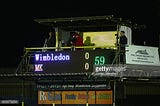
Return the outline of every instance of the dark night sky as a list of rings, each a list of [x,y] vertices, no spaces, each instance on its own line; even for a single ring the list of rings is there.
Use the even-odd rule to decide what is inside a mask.
[[[112,15],[128,19],[135,23],[140,24],[144,24],[147,26],[146,29],[139,31],[142,32],[133,37],[136,39],[138,45],[139,44],[144,40],[146,40],[148,45],[153,46],[158,46],[158,35],[160,34],[159,27],[158,28],[160,21],[160,2],[157,0],[146,1],[144,2],[128,1],[127,3],[118,1],[119,2],[111,1],[108,3],[106,3],[107,1],[99,3],[95,2],[89,3],[84,2],[72,1],[68,2],[67,0],[62,2],[63,1],[55,2],[56,1],[46,3],[40,2],[42,3],[36,2],[32,3],[32,2],[28,3],[22,2],[24,3],[14,3],[16,2],[1,4],[2,6],[0,11],[1,17],[1,55],[0,53],[1,59],[1,63],[0,67],[17,67],[19,63],[22,58],[24,47],[34,47],[39,46],[37,47],[43,46],[43,42],[45,34],[46,34],[47,28],[35,22],[34,23],[34,19],[41,18],[64,17],[82,16],[107,15]]]

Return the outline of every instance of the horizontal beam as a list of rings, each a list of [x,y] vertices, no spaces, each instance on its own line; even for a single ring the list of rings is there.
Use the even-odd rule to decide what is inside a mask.
[[[79,21],[86,21],[95,20],[99,20],[106,19],[107,20],[113,18],[113,15],[107,15],[105,16],[95,16],[81,17],[77,17],[63,18],[55,18],[41,19],[35,19],[35,21],[39,23],[50,22],[55,22],[53,23],[62,22],[66,22],[70,21],[68,22]]]

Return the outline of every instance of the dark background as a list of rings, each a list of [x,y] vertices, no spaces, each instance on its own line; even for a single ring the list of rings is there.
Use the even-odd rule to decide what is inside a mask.
[[[41,1],[27,2],[14,2],[16,1],[9,2],[5,2],[1,3],[0,13],[1,15],[1,23],[0,21],[1,29],[1,48],[0,59],[1,57],[0,67],[17,67],[22,58],[24,51],[24,47],[43,47],[44,38],[48,30],[48,27],[39,24],[34,21],[34,19],[43,18],[65,17],[84,16],[112,15],[123,18],[131,20],[133,23],[142,24],[146,25],[146,28],[142,30],[138,30],[133,37],[134,43],[140,45],[145,41],[148,46],[154,46],[159,47],[159,36],[160,32],[159,28],[160,20],[160,0],[140,1],[117,1],[104,1],[106,2],[98,1],[71,1],[65,0],[67,1],[47,1],[39,2]]]

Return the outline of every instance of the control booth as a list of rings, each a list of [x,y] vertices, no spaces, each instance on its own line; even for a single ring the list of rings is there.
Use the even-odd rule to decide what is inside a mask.
[[[140,78],[144,78],[157,77],[159,70],[159,61],[157,57],[157,52],[156,52],[151,56],[144,54],[143,50],[144,48],[149,51],[157,51],[156,48],[148,48],[137,46],[132,46],[132,29],[136,28],[140,28],[142,27],[132,23],[121,18],[117,18],[112,15],[108,15],[106,16],[95,16],[81,17],[61,18],[39,19],[34,20],[39,23],[46,26],[50,26],[53,30],[56,40],[55,46],[47,46],[48,38],[44,42],[44,47],[26,47],[24,51],[25,51],[22,61],[19,65],[16,72],[16,76],[22,77],[24,81],[29,80],[35,82],[37,94],[37,104],[44,105],[66,105],[64,104],[71,105],[102,105],[115,106],[116,100],[125,98],[125,89],[124,91],[125,84],[122,82],[126,80],[137,80]],[[125,61],[121,62],[121,52],[119,46],[119,41],[120,31],[125,31],[128,41],[126,45],[125,54]],[[73,38],[73,34],[78,34],[78,37]],[[156,73],[148,74],[151,72],[151,68]],[[157,66],[151,67],[155,62]],[[152,58],[152,63],[151,61],[147,58]],[[133,53],[129,51],[134,50]],[[81,43],[83,45],[77,45]],[[144,64],[138,64],[143,62]],[[140,65],[141,69],[139,69],[139,65]],[[78,39],[80,40],[77,44]],[[149,65],[148,67],[145,65]],[[147,69],[147,71],[143,71]]]

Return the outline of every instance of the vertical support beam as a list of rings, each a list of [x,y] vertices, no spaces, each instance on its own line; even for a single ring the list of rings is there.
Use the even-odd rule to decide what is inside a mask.
[[[53,89],[53,94],[54,96],[52,106],[55,106],[55,89]]]
[[[55,106],[55,103],[52,103],[52,106]]]
[[[116,56],[117,54],[116,60],[116,64],[119,64],[120,62],[120,49],[119,45],[120,47],[119,42],[119,27],[121,26],[117,25],[117,30],[116,41],[117,51]]]
[[[24,106],[24,79],[22,79],[22,93],[21,91],[22,95],[21,93],[22,97],[22,106]]]
[[[22,106],[24,106],[24,101],[22,101]]]
[[[59,39],[58,27],[56,27],[55,30],[56,42],[56,48],[58,48],[54,50],[57,51],[58,51]]]
[[[89,106],[87,102],[86,105],[87,106]]]
[[[114,92],[113,99],[113,106],[115,106],[116,100],[116,79],[114,82],[114,90],[113,94]]]
[[[87,89],[86,96],[86,106],[88,106],[88,102],[89,96],[88,91]]]
[[[117,32],[115,36],[116,36],[116,44],[117,50],[118,48],[119,40],[118,42],[119,36],[119,25],[117,25]]]
[[[123,88],[124,94],[124,99],[126,99],[126,83],[125,80],[123,86],[125,87]]]

